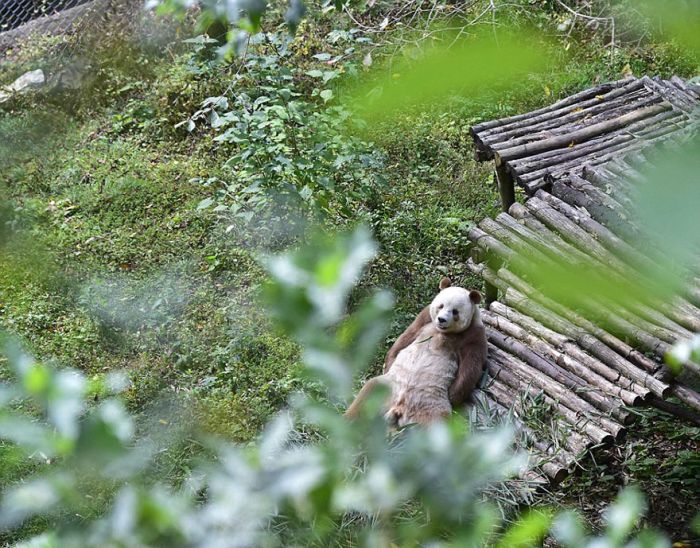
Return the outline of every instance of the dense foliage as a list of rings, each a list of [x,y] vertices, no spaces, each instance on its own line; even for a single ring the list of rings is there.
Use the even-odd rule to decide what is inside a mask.
[[[559,496],[533,495],[521,481],[503,481],[517,463],[506,430],[480,434],[460,417],[427,432],[411,429],[390,440],[375,420],[350,426],[338,416],[358,378],[379,368],[379,355],[431,297],[442,273],[471,288],[481,283],[466,272],[468,226],[499,209],[489,169],[472,161],[468,128],[472,122],[522,112],[626,71],[692,74],[698,63],[689,51],[666,41],[609,45],[606,27],[583,30],[582,20],[548,2],[513,2],[513,9],[486,1],[469,5],[438,2],[411,12],[393,3],[350,4],[343,15],[329,4],[310,6],[308,20],[285,19],[287,5],[272,4],[261,20],[235,11],[227,44],[178,31],[163,58],[153,43],[114,47],[108,41],[87,53],[96,77],[84,94],[24,96],[3,106],[0,116],[0,161],[3,197],[0,209],[0,323],[23,348],[0,360],[0,481],[8,511],[2,539],[11,542],[40,534],[47,545],[205,545],[225,539],[245,544],[319,545],[501,542],[503,546],[531,543],[548,534],[573,547],[588,542],[576,519],[548,508],[562,502],[579,507],[612,545],[624,545],[642,510],[642,496],[632,488],[606,513],[600,512],[626,483],[640,483],[649,493],[653,525],[688,528],[697,496],[697,453],[691,450],[700,435],[648,410],[628,446],[633,449],[570,479]],[[427,103],[410,95],[411,109],[378,117],[354,93],[357,81],[395,93],[410,67],[421,66],[415,52],[434,30],[412,22],[443,23],[451,18],[489,24],[489,33],[507,27],[537,28],[556,40],[535,40],[549,62],[537,72],[500,85],[477,85],[485,75],[475,69],[445,89]],[[369,227],[377,244],[362,233],[323,241],[311,237],[360,223]],[[44,62],[34,57],[0,67],[3,81]],[[672,445],[648,434],[659,427],[673,430]],[[375,287],[392,287],[396,302],[392,314],[387,293],[373,294]],[[643,530],[636,546],[660,538]],[[270,279],[265,305],[257,290]],[[529,515],[518,512],[522,502],[535,508]]]

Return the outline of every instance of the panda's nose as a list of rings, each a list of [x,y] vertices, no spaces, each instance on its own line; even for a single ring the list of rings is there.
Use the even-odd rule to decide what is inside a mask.
[[[439,317],[437,318],[439,323],[442,324],[447,322],[447,319],[443,317]]]

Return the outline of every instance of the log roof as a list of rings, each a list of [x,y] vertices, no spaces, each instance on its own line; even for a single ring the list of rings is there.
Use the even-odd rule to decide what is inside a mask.
[[[473,255],[467,266],[499,294],[483,311],[489,342],[488,381],[478,397],[477,411],[510,416],[529,443],[532,467],[523,473],[526,479],[558,482],[576,467],[589,452],[624,440],[626,429],[635,417],[631,407],[650,404],[700,425],[700,370],[698,364],[688,363],[683,376],[674,378],[664,364],[664,355],[674,343],[700,332],[700,265],[687,267],[684,286],[664,302],[645,303],[579,295],[563,303],[550,295],[540,275],[545,268],[564,264],[605,273],[613,280],[644,282],[644,269],[654,262],[632,214],[633,188],[643,166],[654,159],[659,143],[673,144],[698,133],[699,88],[676,77],[667,80],[645,77],[610,82],[581,92],[535,112],[480,124],[472,128],[477,160],[495,160],[497,170],[504,168],[529,195],[524,204],[514,203],[494,219],[487,218],[469,232]],[[528,411],[541,404],[554,413],[549,431],[535,431],[527,421]],[[673,396],[680,404],[665,401]]]

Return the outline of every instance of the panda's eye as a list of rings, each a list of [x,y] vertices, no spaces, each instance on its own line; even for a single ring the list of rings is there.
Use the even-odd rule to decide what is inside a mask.
[[[441,303],[438,307],[438,311],[439,310],[443,309],[444,305],[442,304]]]
[[[458,309],[453,309],[452,312],[454,316],[458,316],[459,314],[459,313]]]

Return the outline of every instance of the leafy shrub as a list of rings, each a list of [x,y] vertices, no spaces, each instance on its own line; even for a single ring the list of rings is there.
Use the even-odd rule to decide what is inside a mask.
[[[496,541],[501,519],[483,492],[518,469],[520,459],[510,451],[511,437],[507,428],[477,433],[460,416],[427,428],[408,428],[388,438],[376,397],[359,421],[350,424],[335,408],[352,394],[352,372],[361,370],[381,336],[392,299],[379,291],[347,317],[344,303],[364,265],[376,251],[365,230],[350,235],[318,242],[316,246],[265,260],[273,280],[265,292],[280,325],[303,346],[307,371],[323,388],[321,398],[298,395],[268,425],[256,445],[241,446],[201,439],[214,458],[200,453],[200,461],[180,484],[155,475],[157,460],[175,446],[182,433],[163,434],[157,431],[170,423],[159,414],[138,422],[129,415],[115,394],[127,386],[125,377],[114,375],[88,383],[81,373],[68,369],[56,371],[11,348],[7,354],[16,379],[0,388],[0,439],[16,461],[18,450],[36,463],[30,477],[5,489],[0,504],[0,526],[11,531],[37,515],[51,518],[45,532],[29,540],[24,546],[261,546],[357,543],[369,546],[432,544],[462,546]],[[555,517],[553,533],[563,546],[622,546],[637,522],[644,500],[638,492],[628,489],[608,511],[605,538],[589,539],[573,514]],[[502,546],[536,545],[552,523],[552,513],[546,510],[525,515],[504,533]],[[634,541],[636,546],[657,546],[667,543],[661,536],[645,531]]]
[[[228,88],[232,93],[205,99],[200,110],[178,125],[194,132],[198,124],[207,124],[220,133],[214,140],[233,152],[225,164],[226,172],[225,180],[215,196],[202,202],[201,208],[216,206],[216,211],[229,211],[233,216],[250,220],[254,212],[260,212],[272,202],[284,208],[298,208],[306,204],[325,212],[334,211],[350,217],[353,204],[369,199],[376,194],[383,184],[381,172],[383,157],[372,145],[351,134],[354,122],[349,109],[332,105],[334,95],[329,83],[339,76],[342,69],[328,70],[307,70],[289,61],[293,55],[291,39],[281,34],[261,33],[251,37],[248,52],[235,73]]]

